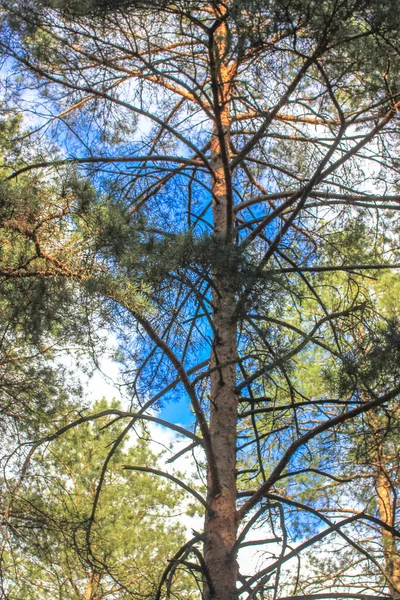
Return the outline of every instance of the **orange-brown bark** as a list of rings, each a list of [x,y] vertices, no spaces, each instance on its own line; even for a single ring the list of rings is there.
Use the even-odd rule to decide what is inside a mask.
[[[235,296],[231,284],[231,275],[221,267],[215,270],[213,279],[215,286],[213,294],[213,318],[214,336],[211,360],[212,368],[210,398],[210,430],[213,449],[218,471],[220,487],[219,493],[209,495],[208,501],[212,511],[206,518],[205,529],[205,558],[209,579],[205,586],[205,599],[210,600],[232,600],[236,592],[237,569],[236,556],[232,552],[237,536],[236,495],[236,428],[237,418],[236,367],[237,351],[235,314]],[[210,44],[215,120],[211,143],[211,164],[213,171],[213,210],[214,232],[226,245],[227,253],[232,242],[233,205],[229,166],[230,150],[230,126],[229,99],[232,68],[227,59],[227,29],[222,17]]]
[[[395,524],[394,505],[395,498],[392,484],[382,461],[383,457],[381,452],[379,452],[377,467],[376,487],[378,507],[380,519],[392,528]],[[387,577],[390,594],[393,600],[400,600],[400,557],[395,538],[393,534],[383,527],[381,531]]]
[[[85,594],[85,600],[96,600],[96,595],[98,588],[99,580],[98,575],[97,577],[95,573],[90,573],[89,579],[86,587]]]

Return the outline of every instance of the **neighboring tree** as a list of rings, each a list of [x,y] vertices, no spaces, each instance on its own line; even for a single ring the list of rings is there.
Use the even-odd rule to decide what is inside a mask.
[[[21,280],[19,286],[11,285],[2,272],[0,280],[0,468],[1,512],[0,577],[2,572],[4,554],[10,539],[9,515],[12,510],[13,492],[17,491],[31,454],[31,442],[48,433],[49,427],[65,424],[64,418],[75,418],[77,403],[73,401],[74,393],[80,392],[78,383],[68,376],[68,370],[60,364],[56,365],[55,358],[60,345],[65,347],[65,331],[68,327],[63,313],[63,327],[57,327],[57,319],[53,319],[51,330],[44,325],[46,312],[39,309],[38,301],[45,293],[45,287],[38,281]],[[31,177],[26,186],[13,186],[12,193],[8,194],[9,187],[2,181],[0,192],[0,220],[11,224],[11,228],[7,232],[2,228],[0,235],[0,263],[10,266],[24,254],[24,246],[15,245],[12,230],[13,216],[19,204],[24,206],[29,219],[28,205],[25,201],[28,196],[33,201],[32,194],[35,178]],[[0,121],[0,152],[3,171],[7,172],[7,163],[18,160],[18,147],[11,141],[20,131],[20,120],[2,104],[2,117]],[[69,395],[65,392],[68,379]],[[68,342],[72,338],[68,332]],[[48,303],[47,311],[51,310]]]
[[[398,445],[400,430],[400,401],[398,396],[392,405],[375,409],[356,419],[341,431],[330,448],[328,470],[325,463],[326,456],[320,449],[313,453],[314,462],[309,473],[300,475],[298,485],[303,487],[303,501],[327,515],[345,515],[367,509],[372,518],[351,534],[355,544],[353,549],[347,538],[335,546],[334,553],[325,546],[323,553],[325,560],[313,561],[318,565],[315,577],[311,576],[303,586],[303,593],[323,587],[331,588],[337,586],[339,581],[353,580],[360,570],[371,575],[371,591],[383,589],[384,580],[388,582],[390,597],[397,600],[400,592],[399,506],[398,497],[400,486],[400,459]],[[328,387],[326,394],[332,393],[332,387],[344,389],[354,388],[355,381],[361,377],[365,384],[364,401],[374,394],[372,390],[378,389],[391,379],[395,381],[399,376],[398,304],[399,279],[395,272],[389,272],[368,282],[368,288],[364,291],[372,297],[375,310],[364,323],[360,323],[349,339],[353,354],[357,355],[357,369],[339,368],[334,375],[332,368],[327,370],[327,377],[320,377],[320,384]],[[360,580],[360,587],[365,590],[365,580]],[[331,553],[330,561],[325,559]]]
[[[105,416],[94,423],[88,422],[60,437],[42,449],[32,460],[22,484],[13,500],[13,507],[9,518],[10,528],[9,550],[3,558],[3,574],[6,598],[22,600],[62,597],[71,600],[95,600],[106,598],[142,598],[154,594],[163,564],[176,546],[184,541],[184,529],[180,522],[183,514],[182,495],[176,485],[158,480],[154,475],[124,469],[124,465],[157,467],[157,458],[144,437],[140,437],[126,449],[120,447],[111,460],[98,505],[91,541],[97,558],[95,563],[89,561],[86,543],[86,528],[96,496],[97,481],[109,446],[121,432],[122,426]],[[191,598],[190,582],[179,577],[178,597]],[[118,409],[118,404],[107,405],[105,401],[94,404],[94,410],[107,412],[110,408]]]
[[[356,548],[357,526],[373,517],[362,510],[341,519],[326,517],[317,507],[315,527],[303,518],[296,537],[288,537],[288,500],[277,493],[282,482],[297,495],[298,470],[313,468],[321,451],[328,476],[331,447],[360,417],[393,405],[400,391],[399,378],[381,370],[378,378],[359,365],[362,354],[351,346],[359,331],[374,314],[362,283],[383,269],[399,267],[396,241],[399,173],[397,156],[399,93],[398,13],[396,3],[371,0],[290,0],[284,1],[194,0],[51,2],[8,0],[3,3],[2,47],[18,77],[19,106],[36,112],[32,140],[45,133],[59,145],[56,158],[43,151],[16,168],[5,188],[11,190],[33,172],[42,187],[69,179],[68,168],[81,166],[92,179],[92,189],[78,175],[59,196],[57,216],[43,204],[27,215],[21,202],[12,221],[2,215],[2,235],[14,235],[13,245],[25,247],[17,259],[2,263],[1,273],[8,281],[24,279],[70,287],[77,314],[81,311],[78,292],[102,305],[102,314],[119,337],[134,411],[125,412],[126,432],[140,419],[153,419],[150,409],[184,394],[191,402],[196,431],[187,430],[188,451],[200,445],[205,453],[197,459],[207,487],[206,499],[191,491],[205,507],[204,535],[194,535],[165,567],[157,597],[173,594],[177,564],[202,577],[204,599],[298,597],[307,574],[307,560],[317,543],[339,534]],[[331,397],[317,379],[307,386],[297,366],[319,355],[334,375],[341,369],[343,382]],[[257,543],[265,549],[264,562],[255,573],[239,573],[237,558],[239,549]],[[335,582],[335,588],[318,597],[368,597],[369,574],[360,573],[357,584]],[[95,502],[87,527],[87,550],[95,563],[97,551],[94,543],[97,506]],[[103,488],[109,463],[123,439],[117,437],[106,458],[97,489]],[[249,532],[268,522],[274,533],[270,551],[265,526],[258,541],[248,539]],[[283,571],[298,559],[300,575],[288,579]],[[391,347],[371,338],[377,350],[390,354]],[[397,537],[394,528],[378,518],[374,522]],[[378,589],[392,593],[390,576]],[[291,501],[296,514],[301,508],[297,499]],[[379,367],[366,356],[366,365]],[[63,235],[50,235],[58,227]]]

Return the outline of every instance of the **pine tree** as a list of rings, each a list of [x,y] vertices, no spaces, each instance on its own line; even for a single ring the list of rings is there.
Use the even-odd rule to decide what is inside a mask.
[[[196,421],[196,433],[188,431],[189,449],[201,444],[205,455],[207,487],[204,536],[183,547],[161,577],[170,592],[176,562],[187,568],[190,552],[202,576],[204,599],[229,600],[236,596],[275,598],[296,593],[296,584],[282,588],[280,577],[286,563],[334,532],[362,519],[358,514],[334,523],[291,550],[282,520],[282,548],[256,574],[239,574],[237,554],[252,526],[268,514],[276,524],[277,514],[269,498],[283,476],[291,477],[292,467],[317,440],[326,452],[327,438],[356,418],[393,401],[400,391],[398,378],[387,377],[368,397],[368,374],[360,372],[357,355],[348,351],[348,340],[365,319],[366,305],[358,290],[358,279],[398,265],[398,251],[389,230],[396,228],[398,162],[396,156],[398,96],[398,17],[395,4],[356,0],[267,2],[211,1],[146,2],[5,2],[1,47],[20,72],[25,86],[37,89],[30,106],[44,103],[48,116],[39,121],[61,148],[56,158],[44,155],[15,170],[11,182],[30,173],[53,173],[72,166],[85,168],[96,192],[93,196],[75,184],[68,202],[61,193],[60,203],[66,217],[47,221],[67,227],[61,243],[50,236],[38,212],[33,218],[35,237],[30,236],[23,218],[15,230],[19,241],[28,240],[27,262],[2,269],[5,277],[67,280],[101,303],[113,329],[119,332],[132,396],[142,412],[181,393],[190,400]],[[326,352],[350,374],[357,373],[351,393],[344,386],[333,399],[298,393],[296,364],[311,347]],[[265,427],[265,416],[275,399],[288,396],[287,419],[278,408],[274,427]],[[371,246],[353,251],[355,244],[338,244],[334,236],[342,230],[357,239],[364,230]],[[249,482],[237,477],[238,468],[254,448],[256,459]],[[346,294],[329,275],[341,273],[347,284]],[[331,289],[333,300],[326,306],[320,288]],[[298,418],[301,403],[310,409]]]
[[[96,500],[98,504],[96,519],[91,528],[91,544],[96,560],[91,560],[91,553],[86,544],[86,536],[102,466],[112,444],[121,432],[121,427],[105,416],[94,423],[88,422],[60,437],[36,454],[13,502],[13,508],[9,518],[11,542],[8,546],[9,552],[3,558],[3,577],[6,583],[5,596],[11,599],[39,599],[61,597],[72,600],[85,599],[146,597],[154,594],[162,565],[178,543],[183,541],[184,528],[178,523],[183,512],[182,495],[170,482],[163,483],[150,474],[125,470],[124,465],[156,466],[156,457],[143,436],[125,448],[120,447],[112,457],[101,494]],[[178,596],[191,597],[190,583],[179,577]],[[100,412],[119,408],[117,402],[110,405],[104,401],[95,403],[94,410]]]

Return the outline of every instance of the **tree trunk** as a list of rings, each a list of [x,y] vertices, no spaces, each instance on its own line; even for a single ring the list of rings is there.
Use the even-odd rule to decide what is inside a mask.
[[[221,265],[214,268],[213,313],[214,334],[211,361],[211,367],[216,369],[211,373],[210,410],[210,432],[219,478],[220,490],[212,490],[210,472],[208,501],[213,513],[206,516],[205,529],[205,559],[209,580],[205,585],[204,597],[208,600],[232,600],[236,594],[237,568],[236,555],[231,555],[237,535],[236,498],[236,433],[237,415],[236,370],[237,348],[235,315],[235,294],[232,284],[232,274]],[[233,246],[232,226],[233,216],[230,175],[228,162],[230,157],[230,125],[229,102],[231,71],[227,59],[227,27],[222,21],[214,34],[214,39],[210,44],[211,63],[213,82],[215,122],[211,143],[211,164],[214,174],[213,189],[213,208],[214,234],[224,247],[223,252],[229,253]]]
[[[99,583],[99,576],[92,572],[91,572],[89,576],[89,579],[86,587],[85,594],[85,600],[96,600],[96,594],[98,589]]]
[[[398,552],[394,535],[389,531],[382,528],[382,538],[386,571],[389,583],[388,586],[392,600],[400,600],[400,557]],[[376,483],[378,507],[380,519],[388,525],[394,528],[394,501],[392,485],[382,462],[383,457],[380,451],[377,469],[377,474]]]

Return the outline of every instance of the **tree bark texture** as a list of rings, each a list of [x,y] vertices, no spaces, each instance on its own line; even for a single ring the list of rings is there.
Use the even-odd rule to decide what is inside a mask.
[[[395,497],[393,486],[382,462],[383,457],[380,451],[378,459],[376,485],[379,516],[382,521],[391,527],[395,527],[395,512],[394,507]],[[397,548],[395,536],[386,529],[382,528],[382,539],[387,578],[388,578],[388,586],[392,600],[400,600],[400,556]]]
[[[237,349],[235,314],[235,295],[232,285],[232,274],[221,265],[214,269],[213,278],[213,341],[211,361],[210,396],[210,434],[219,477],[219,489],[209,493],[208,501],[211,511],[206,517],[205,530],[205,561],[209,579],[206,583],[204,597],[208,600],[232,600],[236,594],[237,568],[236,555],[231,553],[237,537],[236,494],[236,440],[237,414],[236,371]],[[210,43],[210,60],[212,72],[215,119],[211,142],[211,164],[214,176],[212,189],[214,234],[228,255],[233,246],[232,228],[233,212],[229,167],[230,147],[230,125],[229,102],[231,71],[227,58],[227,28],[222,19]]]

